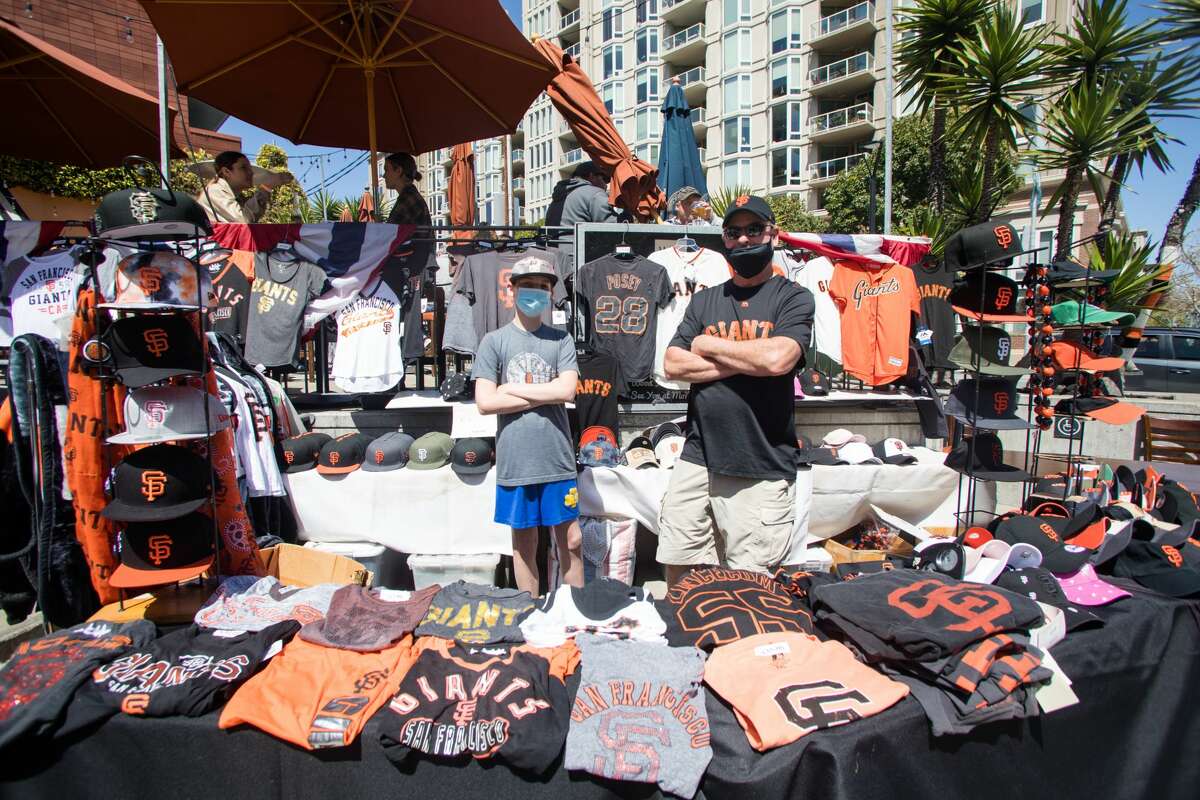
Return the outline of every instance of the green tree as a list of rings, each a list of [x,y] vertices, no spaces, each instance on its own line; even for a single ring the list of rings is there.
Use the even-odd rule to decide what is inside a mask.
[[[767,201],[776,219],[776,224],[780,229],[791,232],[802,232],[819,233],[825,231],[825,222],[823,218],[808,211],[805,203],[798,195],[792,194],[769,195]]]
[[[297,220],[303,220],[309,208],[308,198],[298,182],[294,181],[276,188],[273,192],[267,207],[259,221],[263,223],[290,223]],[[288,156],[284,149],[274,144],[263,144],[254,160],[255,165],[273,172],[287,172]]]
[[[110,192],[134,187],[134,176],[122,167],[96,169],[4,156],[0,156],[0,182],[12,187],[23,187],[35,192],[82,200],[97,200]],[[200,189],[200,180],[185,167],[192,162],[207,159],[207,154],[201,150],[184,159],[170,161],[170,185],[177,190],[192,194]]]

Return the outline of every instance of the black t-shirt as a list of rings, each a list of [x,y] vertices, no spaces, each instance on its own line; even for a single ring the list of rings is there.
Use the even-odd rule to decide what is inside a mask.
[[[947,299],[955,277],[940,261],[934,270],[928,271],[920,265],[912,267],[921,300],[921,325],[929,328],[933,334],[932,345],[933,360],[930,365],[935,368],[952,366],[947,359],[955,340],[955,316]]]
[[[626,381],[643,380],[651,375],[653,368],[657,312],[672,300],[673,295],[667,272],[663,267],[640,256],[625,258],[609,255],[587,263],[578,271],[577,286],[589,332],[589,341],[597,351],[611,355],[621,363]]]
[[[745,570],[709,568],[690,572],[670,588],[664,600],[656,601],[655,605],[667,625],[665,636],[671,646],[695,646],[707,650],[758,634],[784,632],[813,634],[812,620],[803,600],[793,594],[783,585],[766,574]]]
[[[251,284],[237,264],[231,258],[209,266],[212,288],[215,300],[208,310],[210,329],[215,332],[228,334],[240,345],[244,346],[250,307]]]
[[[620,362],[608,354],[592,352],[578,356],[579,375],[575,401],[578,417],[579,429],[576,433],[576,445],[581,431],[593,426],[603,426],[616,434],[618,423],[618,396],[627,390]]]
[[[691,384],[687,415],[689,432],[680,458],[719,474],[765,480],[795,480],[797,447],[794,420],[794,380],[790,371],[784,375],[760,377],[738,374],[713,382]],[[760,285],[741,288],[731,281],[695,293],[669,346],[690,350],[692,341],[702,333],[736,341],[784,336],[805,347],[810,340],[815,304],[810,291],[776,274]]]
[[[200,716],[225,703],[238,687],[251,677],[268,655],[273,654],[301,628],[301,622],[286,620],[252,633],[203,629],[196,625],[180,629],[132,651],[96,669],[78,691],[69,709],[61,733],[73,732],[119,713],[147,717]]]

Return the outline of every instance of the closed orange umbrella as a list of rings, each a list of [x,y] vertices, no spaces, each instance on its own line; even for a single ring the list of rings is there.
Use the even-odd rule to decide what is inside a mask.
[[[452,163],[448,188],[449,213],[452,226],[470,226],[474,224],[476,203],[475,192],[475,172],[473,146],[469,142],[456,145],[452,148],[451,157]],[[455,238],[474,238],[474,232],[455,233]]]
[[[354,222],[354,216],[351,210],[349,203],[343,203],[342,210],[338,220],[341,222]]]
[[[657,184],[658,171],[655,167],[635,157],[622,138],[588,77],[571,56],[565,55],[561,49],[547,39],[535,39],[534,47],[558,70],[546,90],[552,102],[576,135],[583,150],[612,176],[609,191],[611,203],[632,212],[639,220],[650,220],[666,207],[666,197]]]
[[[358,216],[358,222],[370,222],[375,221],[375,205],[373,197],[369,189],[364,189],[364,193],[360,201]]]

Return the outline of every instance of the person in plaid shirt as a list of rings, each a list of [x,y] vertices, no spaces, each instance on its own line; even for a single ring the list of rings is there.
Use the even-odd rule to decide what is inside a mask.
[[[421,226],[432,226],[432,221],[427,203],[414,184],[422,178],[412,154],[397,152],[386,157],[384,168],[384,180],[386,188],[400,192],[390,212],[387,220],[388,224],[411,224]]]

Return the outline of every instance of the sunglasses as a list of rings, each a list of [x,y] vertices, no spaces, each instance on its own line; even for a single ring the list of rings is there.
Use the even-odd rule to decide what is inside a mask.
[[[749,238],[755,238],[763,235],[769,226],[757,223],[742,227],[732,226],[728,226],[723,229],[723,234],[725,238],[733,240],[740,238],[744,235]]]

